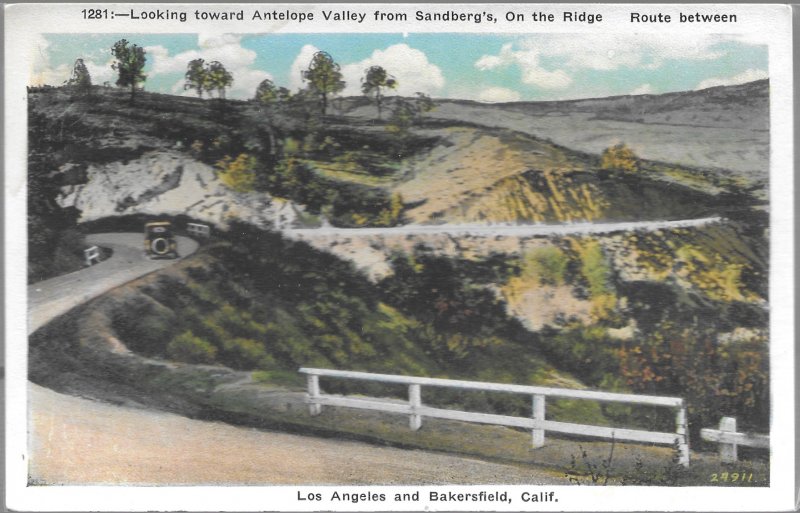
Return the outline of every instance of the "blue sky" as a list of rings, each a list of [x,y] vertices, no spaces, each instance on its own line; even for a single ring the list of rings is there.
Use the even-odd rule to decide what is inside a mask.
[[[251,98],[259,81],[267,78],[294,91],[303,86],[300,74],[316,50],[328,51],[341,66],[348,86],[343,94],[359,94],[359,80],[368,66],[381,65],[400,82],[396,94],[410,95],[418,91],[442,98],[462,98],[483,101],[549,100],[669,92],[745,82],[768,77],[768,47],[743,37],[712,35],[681,37],[638,34],[546,34],[496,35],[454,33],[392,34],[237,34],[215,35],[189,34],[46,34],[39,38],[30,83],[58,85],[67,79],[75,59],[83,57],[95,83],[115,82],[110,47],[122,37],[147,49],[146,90],[189,95],[182,87],[187,62],[198,57],[222,62],[235,78],[229,97]]]

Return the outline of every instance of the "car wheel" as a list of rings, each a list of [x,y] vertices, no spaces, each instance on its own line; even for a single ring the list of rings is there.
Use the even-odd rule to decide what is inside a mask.
[[[170,251],[169,241],[163,237],[159,237],[152,240],[151,245],[151,249],[154,254],[161,256],[167,255]]]

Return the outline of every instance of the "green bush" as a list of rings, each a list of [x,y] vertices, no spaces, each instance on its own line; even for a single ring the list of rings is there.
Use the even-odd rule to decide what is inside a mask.
[[[601,169],[608,170],[617,170],[627,172],[637,172],[640,168],[639,157],[628,147],[623,142],[604,150],[601,157]]]
[[[589,285],[589,289],[592,297],[597,297],[611,292],[609,285],[610,279],[610,268],[603,253],[601,246],[597,241],[591,241],[583,247],[581,254],[581,272],[586,279]]]
[[[272,359],[268,357],[264,344],[252,339],[244,338],[232,338],[224,341],[222,358],[227,365],[237,369],[249,369],[266,366],[272,363]]]
[[[545,331],[541,340],[549,360],[558,363],[560,368],[580,377],[582,382],[591,386],[597,386],[601,383],[608,381],[608,377],[618,374],[619,365],[617,357],[617,351],[618,343],[607,335],[607,330],[597,326],[578,326],[558,332]]]
[[[563,251],[557,247],[553,246],[547,246],[534,249],[525,255],[522,272],[524,277],[534,280],[538,280],[539,284],[560,286],[564,284],[565,280],[565,273],[569,260]]]
[[[256,175],[255,171],[257,164],[256,158],[242,152],[235,160],[228,156],[217,162],[216,167],[219,172],[219,178],[226,186],[237,192],[249,192],[254,189],[256,182]]]
[[[217,350],[213,345],[203,339],[196,336],[190,331],[186,331],[171,340],[167,346],[167,355],[173,359],[189,363],[212,363],[215,361]]]

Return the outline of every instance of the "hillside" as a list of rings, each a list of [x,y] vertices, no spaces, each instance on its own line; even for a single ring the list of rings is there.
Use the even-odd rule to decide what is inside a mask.
[[[538,344],[530,343],[530,334],[504,312],[502,303],[478,283],[459,279],[459,268],[440,275],[440,296],[419,300],[418,304],[447,298],[452,308],[431,314],[409,308],[396,284],[374,285],[347,262],[308,246],[243,224],[235,224],[227,237],[201,249],[198,254],[164,271],[116,289],[35,333],[31,339],[30,364],[32,381],[72,392],[111,378],[110,396],[121,393],[136,402],[170,408],[186,400],[198,407],[192,386],[183,391],[184,379],[208,379],[208,386],[224,383],[232,386],[241,381],[293,387],[302,386],[302,377],[295,372],[300,367],[343,368],[376,372],[547,384],[583,388],[582,383],[548,363]],[[550,409],[555,418],[574,419],[576,415],[588,415],[595,423],[609,423],[597,405],[582,406],[556,401]],[[522,412],[527,403],[523,400],[489,402],[497,407]],[[453,400],[448,393],[431,393],[427,400],[433,403]],[[374,389],[393,395],[403,391],[375,385]],[[409,285],[416,294],[428,294],[424,286]],[[346,391],[351,386],[345,383],[328,389]],[[54,346],[63,348],[54,355]]]
[[[403,164],[409,179],[393,187],[411,205],[404,214],[412,222],[551,222],[644,220],[698,217],[725,210],[725,200],[716,197],[717,188],[697,177],[700,191],[692,188],[689,183],[678,183],[660,170],[645,169],[639,174],[602,171],[596,157],[571,151],[521,133],[505,130],[462,127],[419,131],[437,139],[437,144],[431,151],[415,156]]]
[[[143,93],[136,107],[129,106],[116,91],[99,88],[91,99],[76,99],[58,89],[31,92],[32,175],[60,206],[85,222],[112,213],[116,215],[151,212],[182,213],[222,225],[232,218],[246,219],[261,226],[321,223],[323,217],[337,226],[389,225],[405,222],[511,221],[566,221],[676,218],[701,212],[724,213],[725,202],[740,206],[763,196],[756,184],[749,198],[742,195],[741,183],[712,171],[643,160],[638,176],[600,172],[599,153],[585,154],[519,131],[452,121],[444,127],[440,120],[454,104],[465,114],[474,107],[502,114],[509,106],[466,106],[444,101],[401,138],[391,133],[390,126],[352,116],[326,121],[299,118],[296,106],[269,108],[246,102],[219,103]],[[255,181],[250,191],[234,191],[220,182],[221,161],[243,155],[255,157]],[[735,194],[735,200],[719,200],[719,193]],[[491,125],[494,116],[486,114],[480,120]],[[596,101],[607,107],[613,99]],[[584,113],[590,105],[574,111]]]
[[[232,394],[229,379],[297,388],[296,367],[303,365],[686,396],[694,431],[717,422],[720,410],[736,416],[747,429],[765,429],[769,419],[768,218],[765,179],[751,167],[768,151],[768,133],[749,124],[762,102],[745,98],[742,90],[764,95],[764,83],[747,87],[638,98],[615,98],[551,104],[489,105],[448,101],[406,122],[376,120],[360,100],[345,101],[336,115],[321,116],[314,106],[298,101],[272,104],[187,98],[141,93],[133,106],[124,92],[96,87],[87,98],[63,88],[30,91],[30,280],[51,273],[63,252],[81,253],[80,234],[96,230],[139,231],[146,218],[212,223],[215,237],[196,257],[101,298],[52,329],[33,336],[32,373],[40,381],[63,387],[62,377],[87,373],[101,380],[103,364],[111,362],[135,392],[149,368],[164,378],[142,387],[160,405],[189,399],[169,395],[173,379],[189,384],[191,402],[198,399],[192,384],[196,373],[228,377],[209,379]],[[714,216],[715,222],[683,228],[610,230],[600,235],[476,236],[441,233],[433,236],[399,235],[391,229],[407,224],[508,223],[562,223],[683,220]],[[554,417],[597,422],[672,423],[674,419],[565,401],[547,409]],[[292,227],[329,227],[381,229],[381,234],[330,238],[322,228],[305,242],[292,241]],[[530,404],[484,398],[478,406],[493,412],[524,412]],[[142,358],[127,375],[128,358],[112,354],[95,369],[95,352],[117,348]],[[70,372],[54,373],[48,357],[59,342],[70,348],[62,362]],[[651,109],[654,119],[626,117],[625,105]],[[735,146],[747,156],[728,168],[728,151]],[[692,127],[681,124],[690,110],[699,114]],[[445,394],[435,399],[447,404],[461,401]]]

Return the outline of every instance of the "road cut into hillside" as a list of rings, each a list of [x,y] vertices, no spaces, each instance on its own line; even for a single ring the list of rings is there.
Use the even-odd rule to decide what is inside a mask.
[[[700,227],[721,222],[723,218],[717,217],[702,218],[685,220],[636,221],[620,222],[582,222],[555,224],[507,224],[503,223],[489,224],[416,224],[387,228],[341,228],[329,227],[298,229],[287,229],[285,234],[302,239],[309,238],[338,236],[342,237],[373,236],[389,236],[440,235],[484,237],[534,237],[603,234],[627,231],[652,231],[682,228],[691,228]]]
[[[220,485],[347,484],[564,484],[564,479],[558,473],[521,465],[507,465],[433,452],[380,447],[364,443],[289,434],[192,419],[134,404],[114,404],[62,394],[28,382],[28,454],[30,482],[39,485],[163,485],[216,484]],[[141,252],[141,234],[92,234],[89,243],[112,248],[114,252],[111,259],[86,269],[29,286],[29,334],[72,308],[119,285],[172,264],[175,260],[147,260]],[[197,249],[196,241],[179,237],[179,253],[185,257]]]

